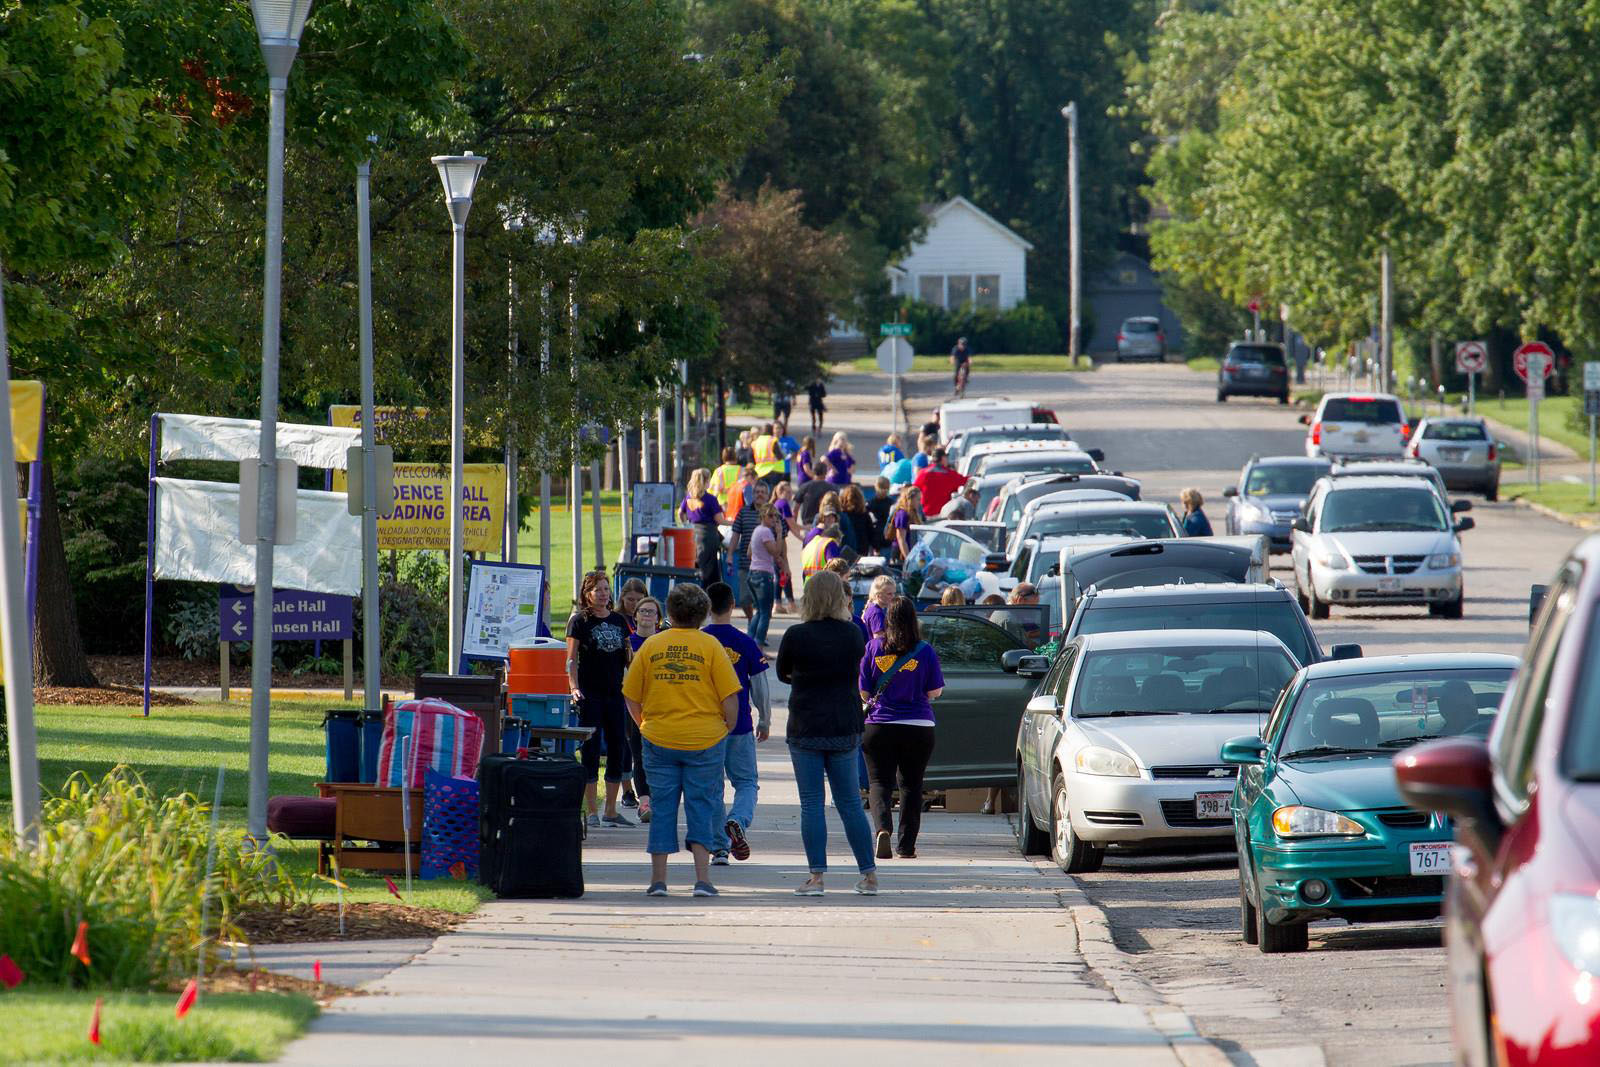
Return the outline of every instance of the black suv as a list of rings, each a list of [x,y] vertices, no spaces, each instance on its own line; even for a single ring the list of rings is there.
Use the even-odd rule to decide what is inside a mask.
[[[1061,644],[1083,634],[1144,630],[1201,628],[1263,630],[1278,638],[1303,666],[1327,660],[1360,657],[1360,645],[1336,645],[1325,657],[1305,615],[1289,590],[1276,581],[1269,583],[1203,583],[1158,585],[1116,589],[1089,588],[1077,602]]]
[[[1217,402],[1225,402],[1229,396],[1246,395],[1276,397],[1280,404],[1288,404],[1290,392],[1290,378],[1284,346],[1280,343],[1260,342],[1233,342],[1218,370]]]

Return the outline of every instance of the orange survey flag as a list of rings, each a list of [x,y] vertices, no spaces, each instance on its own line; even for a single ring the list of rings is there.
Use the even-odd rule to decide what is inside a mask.
[[[91,966],[91,959],[88,946],[88,932],[89,924],[85,919],[79,922],[75,938],[68,952],[75,957],[86,967]]]
[[[401,893],[393,880],[386,876],[385,879],[389,892],[398,900],[403,900]]]
[[[24,974],[9,955],[0,954],[0,985],[4,985],[8,989],[15,989],[24,979]]]
[[[176,1018],[183,1019],[196,1002],[198,994],[198,982],[194,979],[190,979],[186,984],[177,1002],[176,1009]]]
[[[88,1034],[88,1038],[91,1044],[98,1046],[101,1044],[101,1034],[100,1029],[103,1000],[97,997],[93,1009]]]

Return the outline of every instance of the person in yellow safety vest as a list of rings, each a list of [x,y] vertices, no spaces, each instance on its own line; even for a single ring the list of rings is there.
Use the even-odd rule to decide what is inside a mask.
[[[802,553],[803,578],[808,579],[814,574],[826,569],[829,562],[840,554],[841,532],[837,525],[830,525],[822,530],[807,543]]]
[[[778,481],[784,480],[786,465],[779,447],[773,424],[767,422],[751,443],[755,469],[758,478],[773,488]]]
[[[738,509],[735,505],[735,495],[739,489],[739,477],[741,469],[736,461],[736,451],[730,446],[722,449],[722,463],[713,471],[706,490],[717,497],[725,515],[729,516],[729,522],[737,513]],[[742,499],[738,504],[742,507]]]

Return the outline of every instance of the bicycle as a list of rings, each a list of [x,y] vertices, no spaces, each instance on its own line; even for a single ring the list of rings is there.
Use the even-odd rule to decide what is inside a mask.
[[[970,374],[970,361],[964,361],[958,365],[954,377],[955,397],[964,398]]]

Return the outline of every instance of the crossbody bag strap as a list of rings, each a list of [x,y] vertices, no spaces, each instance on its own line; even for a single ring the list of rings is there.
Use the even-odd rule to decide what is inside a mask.
[[[912,660],[926,643],[924,640],[920,642],[910,650],[899,657],[880,677],[874,686],[873,697],[875,698],[881,695],[895,674],[904,667],[906,663]]]

